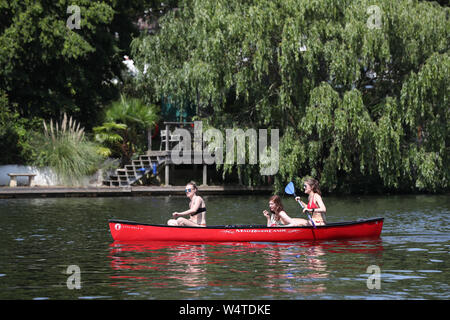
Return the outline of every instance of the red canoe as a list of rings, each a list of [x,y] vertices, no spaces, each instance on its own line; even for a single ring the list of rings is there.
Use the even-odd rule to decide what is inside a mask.
[[[379,238],[380,236],[383,224],[383,218],[370,219],[348,222],[330,223],[324,226],[310,227],[268,227],[261,225],[243,225],[221,226],[193,227],[184,227],[138,223],[133,221],[117,220],[109,220],[109,226],[113,240],[124,241],[194,241],[245,242],[281,242],[323,240],[354,239],[365,238]]]

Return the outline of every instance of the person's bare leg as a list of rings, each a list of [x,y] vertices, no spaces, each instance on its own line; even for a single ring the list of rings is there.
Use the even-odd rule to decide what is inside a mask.
[[[307,226],[309,225],[309,221],[304,219],[298,218],[294,218],[292,219],[294,222],[295,226]]]
[[[202,226],[187,219],[181,217],[180,216],[177,220],[178,225],[181,226],[187,226],[202,227]]]
[[[167,225],[172,226],[178,226],[178,224],[177,220],[173,219],[169,219],[171,220],[168,220]]]

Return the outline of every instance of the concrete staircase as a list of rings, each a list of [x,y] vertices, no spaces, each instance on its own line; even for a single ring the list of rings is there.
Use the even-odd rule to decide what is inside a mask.
[[[136,159],[132,160],[130,164],[124,166],[124,168],[116,169],[114,174],[110,175],[109,179],[103,180],[103,184],[107,186],[114,187],[125,187],[130,186],[140,181],[145,175],[149,173],[153,174],[154,171],[153,166],[155,165],[156,174],[158,174],[159,170],[163,167],[166,160],[166,156],[161,153],[161,155],[157,152],[153,152],[153,155],[141,155]]]

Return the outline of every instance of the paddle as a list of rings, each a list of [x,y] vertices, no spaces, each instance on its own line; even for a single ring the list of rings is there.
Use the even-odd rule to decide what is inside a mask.
[[[295,187],[293,183],[294,182],[290,182],[285,188],[285,193],[289,194],[294,196],[294,199],[296,196],[295,191]],[[316,226],[310,215],[308,211],[305,211],[310,221],[314,228],[316,228]],[[305,209],[304,205],[302,204],[300,200],[298,202],[302,208],[303,209]]]

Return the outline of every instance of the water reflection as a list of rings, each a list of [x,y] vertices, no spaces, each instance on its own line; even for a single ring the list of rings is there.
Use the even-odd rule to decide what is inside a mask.
[[[335,241],[315,243],[159,243],[110,244],[112,240],[107,224],[107,219],[116,218],[157,224],[166,222],[170,213],[188,205],[185,197],[143,197],[4,199],[0,200],[0,299],[93,299],[107,297],[114,299],[344,299],[450,299],[448,258],[450,245],[450,204],[448,195],[402,196],[326,197],[330,222],[349,221],[363,218],[386,217],[380,241]],[[260,213],[267,204],[267,196],[239,196],[219,197],[209,196],[207,202],[210,210],[208,223],[217,225],[262,223]],[[79,265],[82,272],[82,290],[67,290],[67,265]],[[368,265],[379,265],[382,273],[380,290],[367,290],[366,281],[369,276],[366,272]],[[298,212],[298,205],[292,200],[285,202],[287,212]]]
[[[326,293],[333,267],[329,267],[330,263],[342,265],[348,263],[348,254],[363,255],[363,261],[380,258],[383,248],[381,240],[367,240],[365,241],[332,241],[324,243],[303,242],[299,243],[212,243],[160,242],[113,242],[110,246],[110,264],[113,271],[111,277],[113,286],[125,287],[138,290],[143,283],[154,288],[182,287],[185,291],[190,292],[190,297],[200,296],[198,292],[206,288],[217,293],[229,289],[261,288],[265,291],[264,296],[270,298],[280,293],[293,294]]]
[[[131,270],[135,271],[144,270],[152,270],[156,272],[153,274],[146,273],[141,276],[134,276],[119,274],[110,277],[114,279],[118,279],[143,280],[149,282],[158,287],[163,287],[170,286],[171,280],[178,280],[183,286],[192,287],[207,286],[207,281],[205,275],[205,269],[204,264],[206,263],[205,244],[195,244],[197,245],[173,242],[132,243],[122,242],[114,242],[111,246],[110,258],[112,270]],[[163,272],[163,274],[158,273]]]

